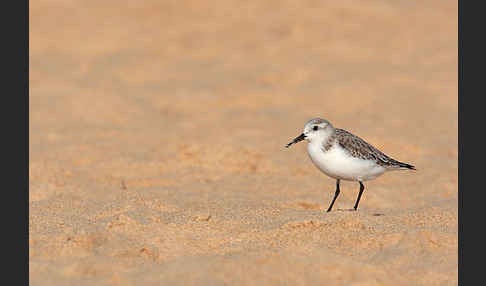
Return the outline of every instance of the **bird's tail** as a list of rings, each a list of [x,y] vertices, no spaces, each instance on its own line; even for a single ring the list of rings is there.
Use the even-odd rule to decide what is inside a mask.
[[[415,166],[405,163],[397,161],[396,162],[395,164],[396,168],[401,169],[405,169],[416,170]]]

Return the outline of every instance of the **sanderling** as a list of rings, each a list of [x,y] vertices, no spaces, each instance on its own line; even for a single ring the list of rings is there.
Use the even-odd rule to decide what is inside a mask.
[[[327,211],[331,211],[334,203],[340,192],[339,184],[340,180],[353,181],[358,181],[360,185],[359,193],[353,210],[357,210],[360,199],[364,189],[363,181],[372,180],[386,172],[385,171],[407,169],[416,170],[414,166],[394,160],[360,138],[343,129],[335,128],[329,121],[319,118],[315,118],[308,121],[304,127],[303,133],[286,145],[287,148],[293,144],[308,139],[307,150],[311,160],[318,169],[327,175],[336,179],[336,190],[332,201]]]

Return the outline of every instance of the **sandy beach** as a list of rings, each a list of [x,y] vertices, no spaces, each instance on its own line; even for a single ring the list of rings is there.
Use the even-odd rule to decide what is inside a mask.
[[[458,238],[457,1],[281,1],[78,1],[41,0],[30,2],[29,193],[29,285],[349,285],[458,285]],[[358,211],[351,211],[360,187],[356,182],[341,182],[341,194],[330,213],[325,212],[334,194],[335,180],[324,175],[310,162],[304,142],[286,149],[284,145],[301,133],[306,120],[316,117],[327,118],[333,125],[356,134],[395,159],[415,165],[418,171],[391,172],[367,183]]]

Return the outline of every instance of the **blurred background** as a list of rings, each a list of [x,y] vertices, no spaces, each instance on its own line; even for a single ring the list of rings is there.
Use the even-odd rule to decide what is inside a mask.
[[[250,277],[269,277],[268,284],[286,281],[292,284],[317,282],[329,274],[320,270],[304,279],[298,272],[309,268],[309,261],[319,269],[330,267],[330,256],[341,263],[331,267],[337,281],[383,281],[399,285],[455,285],[457,270],[457,75],[457,1],[316,1],[150,1],[37,0],[30,3],[30,96],[29,100],[30,276],[36,286],[90,280],[96,285],[163,281],[174,284],[211,284],[224,283],[262,284],[262,280],[242,277],[251,272]],[[360,204],[359,218],[344,210],[352,207],[358,190],[357,184],[345,183],[333,217],[323,213],[334,193],[334,180],[321,174],[308,159],[303,142],[287,150],[283,146],[300,133],[306,121],[318,116],[363,138],[395,159],[416,165],[418,172],[387,174],[369,183]],[[333,231],[326,229],[280,233],[282,225],[307,221],[333,223]],[[267,265],[240,272],[234,270],[267,257]],[[348,232],[357,225],[366,225],[365,233],[353,238]],[[423,250],[430,240],[443,243]],[[384,269],[401,273],[391,277]],[[232,280],[226,280],[226,273],[233,273]],[[384,220],[371,222],[377,215]],[[368,275],[358,271],[365,266]],[[398,249],[382,252],[389,246]]]

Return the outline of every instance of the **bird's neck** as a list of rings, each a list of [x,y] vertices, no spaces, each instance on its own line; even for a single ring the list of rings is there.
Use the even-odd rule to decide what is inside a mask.
[[[333,131],[323,132],[317,137],[309,143],[317,146],[317,145],[325,151],[326,151],[331,148],[334,144],[336,137],[336,135],[335,130],[331,130]]]

